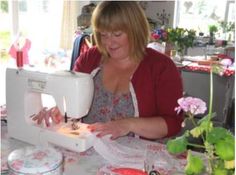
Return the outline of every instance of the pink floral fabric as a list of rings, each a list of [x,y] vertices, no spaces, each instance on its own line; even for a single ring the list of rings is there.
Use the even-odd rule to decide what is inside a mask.
[[[83,122],[86,123],[104,122],[119,119],[125,117],[133,117],[134,115],[134,108],[132,100],[131,93],[126,93],[114,94],[104,88],[102,80],[102,69],[101,69],[94,78],[95,91],[94,96],[93,102],[90,110],[87,116],[83,118]]]

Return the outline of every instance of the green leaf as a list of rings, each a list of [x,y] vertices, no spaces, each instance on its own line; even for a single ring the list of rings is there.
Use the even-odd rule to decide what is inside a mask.
[[[187,164],[185,168],[185,173],[188,175],[194,175],[202,173],[204,169],[204,165],[203,161],[200,157],[196,156],[193,156],[191,153],[191,151],[188,152],[187,160]]]
[[[214,127],[208,134],[207,138],[206,138],[208,142],[214,144],[218,142],[218,141],[229,137],[229,133],[225,128],[219,127]]]
[[[183,136],[175,138],[176,139],[168,140],[167,144],[167,148],[168,152],[172,153],[173,154],[177,154],[182,153],[187,150],[187,140],[185,136],[184,134]]]
[[[229,139],[226,139],[218,141],[215,145],[215,151],[216,153],[221,159],[229,161],[232,160],[234,160],[235,152],[235,144],[234,140]]]
[[[230,142],[234,143],[235,142],[235,138],[233,134],[232,136],[232,133],[228,131],[227,132],[227,133],[224,138],[224,140],[228,140]]]
[[[225,169],[218,168],[214,170],[213,174],[216,175],[228,175],[228,171]]]
[[[202,134],[205,132],[206,132],[211,130],[213,125],[211,121],[206,120],[202,120],[202,121],[199,126],[196,127],[191,130],[190,132],[193,137],[197,138]]]
[[[190,133],[194,138],[198,138],[203,132],[203,129],[200,127],[197,127],[193,128],[190,132]]]
[[[200,124],[205,121],[209,120],[209,117],[214,118],[216,116],[216,112],[212,113],[211,115],[209,114],[206,115],[201,119],[196,123]]]

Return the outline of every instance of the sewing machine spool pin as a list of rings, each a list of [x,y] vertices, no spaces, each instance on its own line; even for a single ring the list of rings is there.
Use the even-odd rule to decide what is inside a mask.
[[[68,121],[68,117],[66,111],[65,113],[65,117],[64,115],[65,121],[66,124]]]

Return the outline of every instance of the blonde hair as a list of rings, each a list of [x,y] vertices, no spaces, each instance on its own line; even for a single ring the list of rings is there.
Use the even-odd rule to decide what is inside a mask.
[[[142,8],[137,2],[133,1],[103,1],[97,6],[93,12],[91,21],[94,34],[95,41],[97,46],[99,50],[102,54],[105,59],[109,58],[109,55],[104,46],[102,45],[100,31],[107,31],[112,32],[120,30],[127,33],[130,47],[130,52],[129,56],[133,59],[138,60],[142,59],[145,53],[145,49],[148,43],[149,39],[149,27],[147,19]]]

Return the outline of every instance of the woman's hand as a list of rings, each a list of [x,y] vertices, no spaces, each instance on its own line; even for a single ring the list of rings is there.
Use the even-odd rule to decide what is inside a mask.
[[[44,120],[47,127],[49,127],[51,122],[50,123],[50,119],[54,122],[52,123],[59,124],[63,118],[58,108],[59,107],[55,107],[48,109],[44,107],[39,113],[32,118],[32,120],[37,121],[37,124],[41,124],[43,121]]]
[[[88,128],[92,131],[90,132],[95,132],[97,133],[97,137],[102,137],[106,135],[111,135],[111,139],[117,139],[119,137],[126,135],[130,132],[130,124],[129,119],[119,119],[117,120],[111,121],[104,123],[97,123],[89,125]]]

